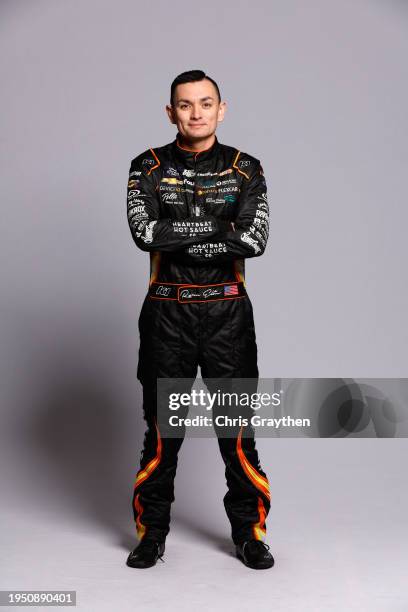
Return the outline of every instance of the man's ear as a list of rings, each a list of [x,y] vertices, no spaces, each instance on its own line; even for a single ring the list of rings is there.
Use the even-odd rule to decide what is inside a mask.
[[[227,107],[227,103],[225,102],[221,102],[219,106],[218,113],[218,122],[219,122],[223,121]]]
[[[171,123],[174,124],[176,123],[175,118],[174,120],[173,110],[172,106],[168,105],[166,105],[166,111],[168,116]]]

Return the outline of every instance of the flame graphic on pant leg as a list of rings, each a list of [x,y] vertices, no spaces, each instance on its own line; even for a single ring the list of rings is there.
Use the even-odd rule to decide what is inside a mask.
[[[155,456],[144,468],[140,469],[137,474],[134,486],[134,492],[152,473],[159,465],[162,457],[162,442],[157,423],[155,423],[157,434],[157,447]],[[145,536],[147,528],[141,521],[141,516],[143,512],[143,507],[139,499],[140,493],[139,493],[134,496],[134,506],[136,517],[136,529],[138,538],[141,539]]]
[[[253,525],[253,534],[255,539],[264,541],[266,534],[265,522],[266,516],[266,511],[261,497],[258,497],[258,505],[259,521]]]
[[[260,474],[249,461],[245,455],[242,446],[242,426],[238,435],[236,448],[238,457],[242,467],[245,473],[254,486],[270,501],[271,497],[268,479]],[[265,518],[266,520],[266,509],[262,497],[258,496],[258,509],[259,521],[253,524],[252,529],[254,539],[260,540],[264,540],[266,535]]]
[[[269,501],[271,498],[269,483],[267,478],[261,475],[251,464],[246,457],[242,448],[242,432],[243,426],[241,426],[237,441],[237,447],[236,445],[237,454],[243,469],[247,476],[254,486],[258,488],[265,496]]]

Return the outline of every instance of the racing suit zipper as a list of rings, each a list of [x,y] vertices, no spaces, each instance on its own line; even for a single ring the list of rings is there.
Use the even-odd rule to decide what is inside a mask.
[[[198,350],[200,356],[204,345],[203,344],[202,340],[204,336],[206,321],[206,317],[208,304],[204,303],[198,303],[191,306],[197,306],[199,331],[200,330],[198,337]],[[194,158],[194,212],[196,217],[204,216],[207,212],[203,209],[202,202],[200,185],[197,186],[197,160],[195,155]],[[203,276],[201,266],[197,266],[196,271],[196,282],[199,284],[206,284],[202,277]],[[200,376],[201,374],[201,367],[200,369]]]

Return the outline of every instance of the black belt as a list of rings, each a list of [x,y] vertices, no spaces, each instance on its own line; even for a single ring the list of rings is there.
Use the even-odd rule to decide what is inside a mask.
[[[178,301],[179,303],[204,302],[242,298],[247,295],[243,282],[236,282],[236,281],[205,285],[174,283],[162,283],[154,281],[149,287],[148,295],[152,299],[157,299]]]

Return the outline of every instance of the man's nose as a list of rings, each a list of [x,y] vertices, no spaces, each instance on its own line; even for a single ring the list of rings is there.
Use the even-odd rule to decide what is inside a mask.
[[[201,118],[201,108],[199,104],[197,104],[192,106],[192,111],[191,118],[197,119]]]

